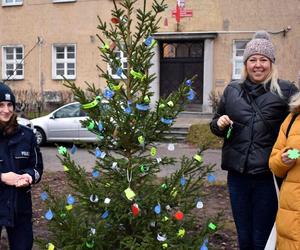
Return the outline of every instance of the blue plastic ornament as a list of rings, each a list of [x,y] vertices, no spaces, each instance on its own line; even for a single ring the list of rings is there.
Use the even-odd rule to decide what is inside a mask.
[[[117,73],[117,76],[121,77],[123,73],[123,71],[121,67],[120,66],[117,70],[116,75]]]
[[[98,148],[96,148],[95,154],[96,158],[100,158],[100,157],[102,153],[102,151]]]
[[[100,171],[98,170],[93,170],[92,175],[92,177],[97,178],[100,176]]]
[[[105,211],[101,216],[102,219],[106,219],[108,217],[109,213],[108,211]]]
[[[195,97],[195,91],[194,91],[191,89],[190,89],[187,97],[188,99],[188,100],[192,101]]]
[[[173,120],[174,119],[167,119],[162,117],[160,120],[161,122],[168,125],[172,124]]]
[[[161,208],[160,204],[157,204],[154,209],[154,211],[156,214],[160,214],[161,212]]]
[[[130,114],[132,113],[132,110],[130,106],[128,105],[124,110],[125,113]]]
[[[150,106],[145,104],[136,104],[136,108],[140,111],[146,111],[150,109]]]
[[[192,82],[189,78],[186,82],[187,87],[188,86],[191,86],[192,84]]]
[[[107,89],[105,89],[103,94],[105,98],[109,100],[110,99],[114,96],[114,91],[111,90],[106,88]]]
[[[74,143],[70,151],[72,153],[70,154],[75,154],[77,152],[77,148],[75,144]]]
[[[208,250],[207,243],[208,245],[208,239],[204,239],[203,243],[199,250]]]
[[[75,203],[75,199],[70,193],[67,198],[67,204],[72,205]]]
[[[216,181],[216,177],[212,174],[208,174],[207,179],[209,183],[212,183]]]
[[[181,187],[182,185],[183,187],[186,183],[186,180],[184,176],[182,176],[180,180]]]
[[[103,129],[103,123],[100,121],[99,120],[98,127],[99,131],[102,131]]]
[[[150,46],[152,43],[153,39],[150,35],[145,41],[146,42],[144,42],[146,46]]]
[[[48,199],[48,196],[47,191],[46,193],[45,191],[41,193],[40,196],[42,201],[44,201]]]
[[[50,209],[45,213],[45,217],[47,220],[51,220],[52,219],[54,215],[51,209]]]

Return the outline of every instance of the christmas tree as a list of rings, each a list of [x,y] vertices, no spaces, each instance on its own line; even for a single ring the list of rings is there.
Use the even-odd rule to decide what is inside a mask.
[[[156,142],[163,140],[165,132],[169,130],[184,105],[193,99],[195,94],[192,88],[194,79],[183,79],[183,83],[177,91],[151,105],[152,94],[150,87],[151,82],[155,79],[155,75],[148,73],[154,53],[152,48],[157,45],[152,35],[158,31],[159,14],[166,9],[165,1],[158,2],[154,0],[148,11],[144,0],[141,8],[136,8],[137,0],[123,0],[117,3],[113,1],[114,7],[110,24],[99,19],[100,41],[99,50],[103,59],[120,78],[115,80],[105,69],[98,67],[107,84],[103,91],[88,83],[86,92],[74,83],[66,81],[64,84],[71,89],[75,97],[89,117],[81,125],[97,135],[98,141],[89,151],[95,156],[95,165],[92,173],[88,173],[72,159],[72,154],[77,153],[75,144],[70,150],[62,146],[58,147],[59,156],[65,171],[71,193],[59,197],[48,189],[40,195],[46,206],[45,218],[49,222],[50,239],[42,239],[43,245],[47,245],[48,249],[155,249],[207,249],[208,236],[216,230],[215,221],[208,219],[200,230],[195,216],[203,206],[201,199],[207,174],[212,171],[212,166],[204,166],[200,150],[191,160],[184,156],[180,162],[180,168],[170,176],[158,179],[156,175],[163,167],[171,167],[179,160],[169,157],[157,158]],[[116,52],[116,48],[127,55],[127,67],[125,68]],[[170,150],[174,150],[173,144],[169,144]]]

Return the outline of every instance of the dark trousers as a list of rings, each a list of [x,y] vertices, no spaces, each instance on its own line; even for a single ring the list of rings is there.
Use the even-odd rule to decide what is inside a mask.
[[[231,203],[233,216],[236,226],[240,250],[264,250],[264,248],[276,217],[278,203],[272,175],[270,173],[266,174],[249,175],[232,172],[228,172],[228,177],[227,181]]]
[[[33,238],[32,221],[31,216],[26,215],[28,216],[16,216],[15,220],[15,224],[14,227],[6,227],[10,249],[11,250],[31,250],[33,246]]]

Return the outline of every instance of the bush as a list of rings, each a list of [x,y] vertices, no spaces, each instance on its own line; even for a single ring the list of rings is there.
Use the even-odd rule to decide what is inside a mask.
[[[187,137],[187,142],[192,144],[194,145],[201,146],[205,145],[206,147],[215,149],[219,149],[221,148],[223,143],[223,139],[218,137],[211,133],[209,126],[209,124],[205,123],[207,124],[194,124],[190,126],[189,131]]]

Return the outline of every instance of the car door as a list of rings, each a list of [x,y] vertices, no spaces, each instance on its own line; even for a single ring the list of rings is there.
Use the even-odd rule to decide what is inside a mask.
[[[63,140],[67,141],[78,140],[79,134],[79,129],[81,126],[80,119],[81,121],[82,117],[80,117],[80,104],[78,103],[74,103],[67,105],[56,111],[53,114],[49,120],[48,125],[48,139],[51,140]]]

